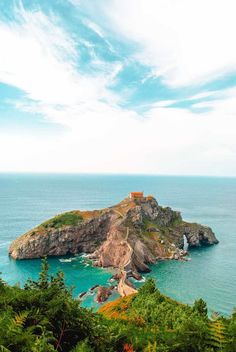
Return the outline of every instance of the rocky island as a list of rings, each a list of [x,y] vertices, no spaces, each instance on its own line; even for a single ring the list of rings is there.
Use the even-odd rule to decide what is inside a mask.
[[[139,277],[139,273],[151,271],[148,265],[162,259],[170,259],[181,260],[187,253],[184,249],[184,236],[186,239],[189,247],[197,247],[217,244],[218,242],[211,228],[198,224],[183,221],[180,212],[173,210],[169,207],[161,207],[153,196],[145,196],[140,192],[134,192],[117,205],[105,209],[90,211],[72,211],[61,214],[45,222],[16,239],[9,248],[9,254],[15,259],[25,259],[40,258],[44,256],[60,256],[70,254],[88,253],[95,266],[119,268],[119,291],[124,295],[128,292],[132,293],[134,289],[127,279],[128,276]]]

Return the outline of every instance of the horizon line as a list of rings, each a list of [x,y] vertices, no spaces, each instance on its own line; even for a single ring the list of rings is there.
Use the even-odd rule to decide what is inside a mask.
[[[213,178],[236,178],[236,175],[222,175],[192,174],[179,174],[145,173],[132,173],[110,172],[77,172],[69,171],[71,172],[63,171],[29,171],[0,171],[0,175],[71,175],[92,176],[138,176],[159,177],[192,177]]]

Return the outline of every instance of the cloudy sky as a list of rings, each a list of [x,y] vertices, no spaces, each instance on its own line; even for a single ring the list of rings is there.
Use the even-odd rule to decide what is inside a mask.
[[[236,0],[37,0],[0,0],[0,171],[119,173],[213,175],[236,176],[236,48],[235,44],[236,22]]]

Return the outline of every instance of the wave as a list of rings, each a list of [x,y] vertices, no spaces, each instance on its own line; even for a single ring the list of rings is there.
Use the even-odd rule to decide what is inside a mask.
[[[73,260],[69,259],[59,259],[59,261],[63,263],[66,262],[71,262]]]
[[[146,281],[146,279],[143,275],[142,278],[143,279],[137,280],[133,278],[132,277],[132,281],[139,283],[142,283]]]
[[[58,260],[63,263],[71,262],[76,260],[77,259],[73,257],[71,258],[62,258]]]
[[[81,254],[76,255],[76,256],[81,258],[85,258],[89,256],[89,254],[83,253]]]

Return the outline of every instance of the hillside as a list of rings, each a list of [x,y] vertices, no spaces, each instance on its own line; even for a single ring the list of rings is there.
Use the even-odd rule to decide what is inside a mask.
[[[70,289],[65,286],[63,275],[60,271],[55,276],[49,275],[47,260],[42,261],[42,270],[37,281],[28,280],[23,289],[18,286],[9,286],[0,279],[0,351],[9,352],[109,352],[236,352],[236,316],[234,312],[231,317],[225,318],[215,314],[210,320],[207,313],[207,306],[203,300],[198,300],[191,306],[181,304],[161,294],[155,285],[154,281],[150,279],[140,288],[139,292],[106,304],[96,313],[81,307],[79,300],[73,299]]]

